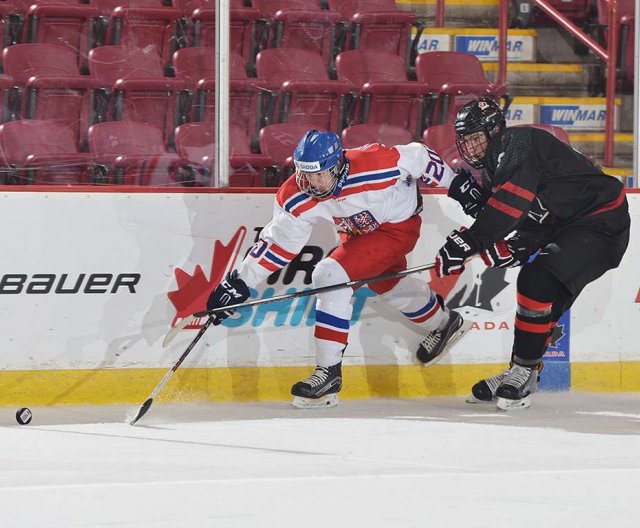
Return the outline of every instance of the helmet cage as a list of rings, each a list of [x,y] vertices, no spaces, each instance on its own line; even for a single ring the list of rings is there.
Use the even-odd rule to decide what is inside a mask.
[[[484,168],[484,158],[489,141],[498,131],[506,126],[506,120],[500,107],[493,99],[483,98],[464,105],[457,114],[454,124],[456,132],[456,144],[462,158],[474,168]]]
[[[338,183],[340,174],[340,163],[332,168],[316,172],[306,172],[296,168],[295,174],[296,182],[301,191],[310,196],[316,198],[325,198],[331,195],[334,191]],[[327,188],[323,189],[318,188],[309,180],[309,176],[313,176],[315,180],[323,174],[329,174],[332,178],[332,182]]]

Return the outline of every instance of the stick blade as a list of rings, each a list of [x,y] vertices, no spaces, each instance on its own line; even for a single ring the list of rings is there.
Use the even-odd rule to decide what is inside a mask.
[[[177,324],[172,328],[168,332],[163,340],[162,345],[163,348],[167,348],[170,344],[180,332],[194,321],[197,317],[191,316],[183,319]]]
[[[134,418],[130,423],[130,425],[133,425],[145,415],[150,408],[153,402],[153,398],[148,398],[142,405],[139,410],[137,414]]]

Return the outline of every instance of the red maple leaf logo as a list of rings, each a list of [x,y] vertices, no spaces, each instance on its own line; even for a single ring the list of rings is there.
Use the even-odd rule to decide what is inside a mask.
[[[180,320],[206,308],[206,302],[210,293],[220,282],[227,273],[233,269],[248,228],[242,225],[236,232],[227,245],[225,245],[219,241],[215,241],[213,251],[210,273],[208,280],[200,264],[196,266],[194,272],[190,274],[179,267],[174,270],[177,286],[176,290],[168,292],[168,298],[176,309],[176,315],[172,322],[172,327]],[[198,328],[200,325],[198,320],[196,324],[190,325],[186,328]]]

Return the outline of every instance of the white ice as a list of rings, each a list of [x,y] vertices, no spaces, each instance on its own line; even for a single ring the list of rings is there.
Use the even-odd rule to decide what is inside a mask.
[[[33,422],[25,427],[14,424],[15,409],[0,408],[0,528],[108,527],[305,527],[405,527],[510,527],[640,527],[640,394],[594,395],[537,393],[532,409],[506,414],[487,406],[464,404],[464,398],[438,397],[424,399],[344,401],[335,409],[297,411],[283,402],[154,406],[136,427],[124,422],[137,407],[35,407]]]

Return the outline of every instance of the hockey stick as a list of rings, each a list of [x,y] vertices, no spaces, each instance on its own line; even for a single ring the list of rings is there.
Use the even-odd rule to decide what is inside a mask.
[[[398,278],[411,274],[432,269],[435,267],[435,263],[419,266],[394,273],[380,275],[368,278],[311,289],[248,302],[234,305],[230,305],[209,310],[201,311],[183,319],[168,332],[163,341],[162,346],[166,347],[171,343],[178,333],[198,319],[212,315],[218,312],[265,304],[323,293],[345,288],[359,286],[363,285],[367,283]]]
[[[214,317],[209,317],[196,336],[189,345],[174,365],[165,375],[161,381],[152,392],[147,400],[143,403],[138,412],[130,424],[133,425],[147,413],[152,404],[154,399],[165,385],[173,374],[179,367],[212,323],[213,323]]]

